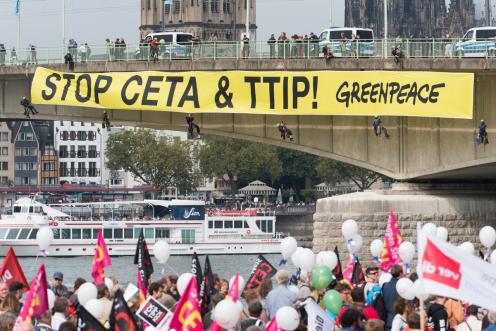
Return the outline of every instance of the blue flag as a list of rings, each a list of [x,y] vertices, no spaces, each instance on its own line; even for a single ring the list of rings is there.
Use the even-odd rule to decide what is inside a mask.
[[[15,15],[18,16],[20,15],[20,0],[16,0],[15,11]]]

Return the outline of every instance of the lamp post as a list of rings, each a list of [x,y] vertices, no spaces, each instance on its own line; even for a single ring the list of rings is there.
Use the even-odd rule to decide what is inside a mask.
[[[249,28],[250,22],[249,24],[250,14],[250,0],[246,0],[246,6],[247,4],[246,13],[246,25],[245,29],[246,29],[245,33],[248,38],[250,38],[250,32]]]
[[[388,49],[387,46],[388,26],[388,16],[387,14],[388,0],[383,0],[384,2],[384,9],[383,7],[384,15],[384,44],[383,49],[384,55],[383,53],[384,58],[387,58]]]

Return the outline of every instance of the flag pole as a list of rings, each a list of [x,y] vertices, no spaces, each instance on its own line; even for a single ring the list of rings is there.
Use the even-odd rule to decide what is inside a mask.
[[[17,14],[17,19],[18,17],[17,24],[17,52],[19,52],[20,44],[21,25],[21,20],[20,9],[19,12]]]

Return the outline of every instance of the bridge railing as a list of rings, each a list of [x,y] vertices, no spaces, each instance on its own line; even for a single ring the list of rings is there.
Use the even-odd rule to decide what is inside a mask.
[[[49,64],[64,63],[64,56],[69,52],[75,63],[110,61],[167,61],[208,59],[212,60],[223,59],[295,59],[324,57],[327,49],[330,58],[394,58],[394,49],[400,58],[437,58],[468,57],[496,57],[496,39],[492,39],[472,41],[462,41],[458,39],[405,39],[403,40],[364,40],[346,41],[334,40],[325,42],[311,41],[292,41],[269,43],[265,41],[258,41],[245,44],[241,42],[223,41],[174,44],[159,44],[156,51],[157,57],[153,59],[151,48],[147,45],[127,45],[118,47],[114,46],[91,45],[87,48],[49,48],[39,47],[35,49],[28,48],[15,50],[9,48],[4,52],[0,51],[0,65],[39,64]]]

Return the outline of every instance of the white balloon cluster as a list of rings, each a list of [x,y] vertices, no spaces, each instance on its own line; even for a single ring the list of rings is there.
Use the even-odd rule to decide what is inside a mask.
[[[291,257],[295,252],[298,246],[297,247],[297,242],[295,238],[291,237],[285,237],[281,242],[281,255],[282,253],[284,259],[287,259]]]
[[[400,244],[399,249],[399,254],[402,261],[406,264],[410,264],[412,261],[415,255],[415,247],[412,243],[408,241],[405,241]]]
[[[307,248],[298,247],[296,240],[292,237],[285,237],[281,243],[281,252],[284,259],[291,257],[291,261],[295,266],[303,271],[311,272],[315,265],[316,259],[315,255],[311,249]]]
[[[347,247],[351,254],[355,254],[359,252],[362,247],[363,243],[363,238],[358,233],[358,226],[356,222],[351,219],[347,219],[349,220],[344,221],[341,228],[343,236],[347,242]]]
[[[104,303],[101,301],[95,298],[89,300],[84,304],[84,308],[94,316],[95,318],[100,319],[103,315],[105,307]]]
[[[373,257],[378,258],[381,256],[383,249],[383,241],[379,239],[376,239],[372,241],[370,245],[370,251]]]
[[[337,258],[336,254],[332,251],[322,251],[317,254],[316,260],[316,264],[317,266],[322,265],[326,266],[331,270],[332,270],[336,267],[337,263]]]
[[[86,303],[92,299],[96,299],[97,295],[97,290],[96,286],[92,283],[90,282],[86,282],[80,286],[77,292],[77,296],[79,303],[85,306]]]

